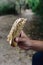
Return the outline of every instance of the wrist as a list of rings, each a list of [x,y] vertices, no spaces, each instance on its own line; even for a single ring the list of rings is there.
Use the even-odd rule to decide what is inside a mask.
[[[29,40],[28,46],[28,50],[29,48],[31,50],[33,47],[33,41],[31,40]]]
[[[30,42],[30,51],[33,47],[33,43],[31,39]]]

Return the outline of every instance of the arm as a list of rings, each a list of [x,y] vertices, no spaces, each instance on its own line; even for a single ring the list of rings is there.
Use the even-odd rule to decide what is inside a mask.
[[[31,40],[32,44],[31,42],[31,49],[38,51],[43,51],[43,41]]]
[[[17,42],[18,46],[23,49],[27,50],[28,48],[28,50],[31,49],[38,51],[43,51],[43,41],[33,40],[32,40],[26,36],[26,35],[23,31],[21,32],[19,37],[16,37],[15,42]]]

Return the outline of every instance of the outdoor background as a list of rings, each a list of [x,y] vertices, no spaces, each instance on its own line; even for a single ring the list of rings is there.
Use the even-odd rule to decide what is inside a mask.
[[[41,1],[39,0],[31,1],[33,0],[0,0],[0,65],[31,65],[32,63],[32,55],[34,54],[33,50],[29,51],[28,49],[28,51],[22,50],[21,49],[17,47],[15,48],[11,47],[7,41],[7,36],[12,26],[12,25],[16,19],[22,17],[27,18],[27,22],[24,29],[25,33],[32,39],[37,40],[43,40],[43,15],[41,11],[42,11],[43,11],[43,10],[40,10],[40,12],[38,12],[38,9],[40,9],[36,7],[38,6],[39,8],[40,5],[40,1],[42,5],[42,0]],[[30,5],[31,3],[31,7]],[[36,4],[37,2],[37,5]]]

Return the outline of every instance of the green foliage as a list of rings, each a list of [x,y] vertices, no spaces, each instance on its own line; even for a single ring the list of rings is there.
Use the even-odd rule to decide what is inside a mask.
[[[32,10],[35,11],[37,7],[39,4],[39,0],[28,0],[29,5]]]
[[[0,14],[3,14],[8,13],[6,12],[11,13],[17,13],[18,12],[19,13],[23,7],[23,9],[27,8],[27,9],[31,8],[33,12],[35,12],[37,14],[42,15],[43,13],[43,0],[0,0]],[[12,12],[11,11],[12,9]],[[14,11],[13,12],[13,10],[14,10]],[[3,13],[3,12],[4,12],[5,13]]]
[[[22,8],[25,8],[26,1],[24,0],[0,0],[0,15],[5,14],[16,13],[20,13]]]
[[[15,2],[8,0],[10,1],[6,0],[0,0],[0,15],[9,14],[17,14],[16,6]]]
[[[37,6],[36,13],[42,16],[43,16],[43,0],[39,0],[39,5]]]
[[[34,12],[38,15],[43,15],[43,0],[28,0],[28,4],[29,6],[32,10]]]

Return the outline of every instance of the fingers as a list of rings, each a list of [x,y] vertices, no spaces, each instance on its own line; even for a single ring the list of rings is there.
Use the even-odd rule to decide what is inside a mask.
[[[24,42],[25,40],[25,38],[23,38],[17,37],[17,39],[16,37],[14,41],[18,43],[20,42]]]
[[[25,37],[16,37],[14,40],[20,48],[27,50],[28,48],[28,46],[26,42],[28,39]],[[22,31],[22,33],[23,33],[23,32]]]
[[[28,48],[27,47],[19,46],[21,49],[28,50]]]
[[[13,40],[18,43],[19,42],[20,42],[24,41],[27,36],[26,35],[23,31],[21,31],[18,37],[17,37]]]

